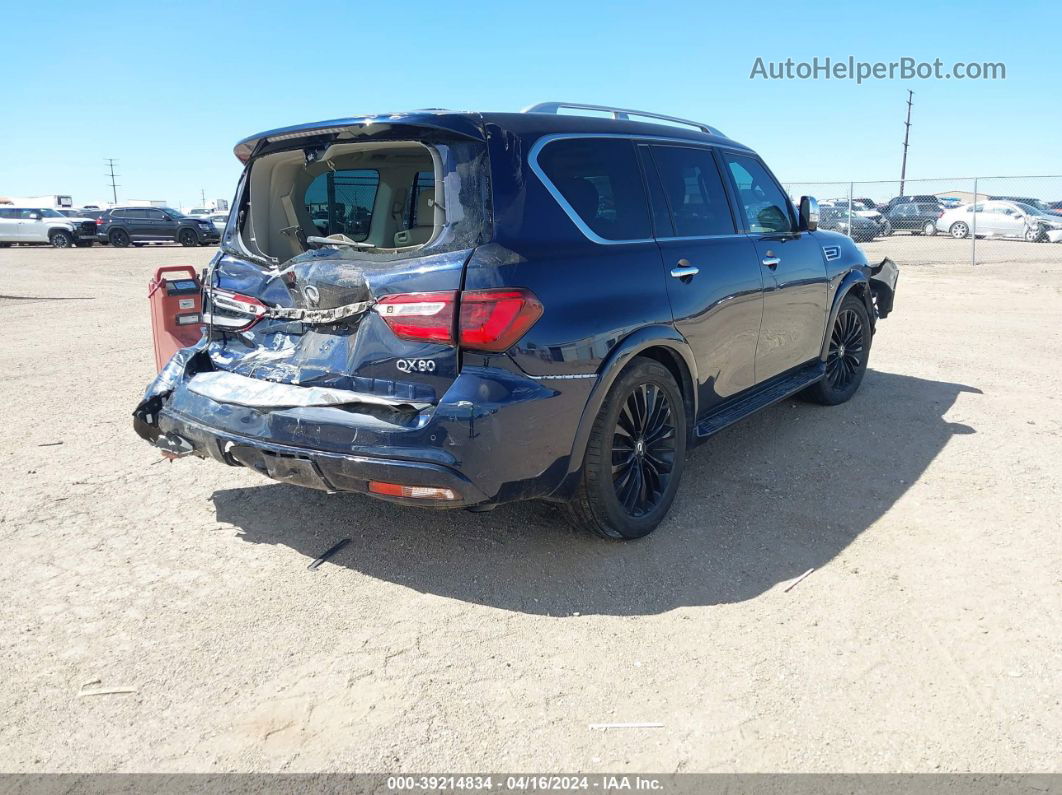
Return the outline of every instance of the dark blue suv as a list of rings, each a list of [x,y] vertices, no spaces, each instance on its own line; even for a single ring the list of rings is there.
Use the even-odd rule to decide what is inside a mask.
[[[876,321],[891,311],[898,270],[888,259],[873,268],[849,237],[817,229],[817,207],[809,196],[795,207],[757,154],[705,124],[623,109],[546,102],[521,113],[422,111],[342,119],[273,130],[243,140],[234,151],[246,165],[219,252],[204,274],[204,335],[197,345],[178,351],[150,386],[134,414],[136,431],[172,457],[190,454],[256,470],[275,480],[336,492],[353,491],[407,504],[487,510],[503,502],[540,498],[567,503],[576,522],[609,538],[644,537],[665,517],[679,486],[686,448],[753,412],[797,392],[825,405],[851,398],[865,373]],[[606,111],[608,116],[573,115],[567,111]]]

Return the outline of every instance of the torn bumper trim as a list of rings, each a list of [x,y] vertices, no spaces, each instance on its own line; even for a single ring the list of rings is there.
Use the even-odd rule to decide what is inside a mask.
[[[246,466],[274,480],[331,492],[352,492],[369,494],[368,482],[372,480],[418,486],[425,486],[451,490],[458,497],[453,500],[434,500],[393,497],[372,493],[372,497],[405,504],[442,508],[463,508],[489,501],[487,496],[461,474],[451,468],[427,462],[401,460],[361,455],[342,455],[283,445],[269,444],[210,428],[164,410],[159,419],[159,427],[163,436],[169,439],[178,438],[191,446],[196,454],[228,464]]]
[[[418,410],[430,407],[430,403],[402,399],[327,387],[311,387],[267,381],[225,371],[198,373],[188,381],[187,388],[192,392],[220,403],[238,405],[256,408],[304,407],[317,406],[338,406],[356,404],[366,404],[393,407],[407,407]]]

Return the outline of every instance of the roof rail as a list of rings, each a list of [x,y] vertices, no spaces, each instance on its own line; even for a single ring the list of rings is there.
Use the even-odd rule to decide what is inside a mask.
[[[522,113],[541,113],[558,114],[561,109],[567,109],[588,110],[611,113],[613,118],[617,120],[629,120],[631,116],[635,116],[666,121],[691,126],[709,134],[722,135],[719,130],[701,122],[649,112],[637,110],[590,104],[561,102],[542,102],[524,108]]]

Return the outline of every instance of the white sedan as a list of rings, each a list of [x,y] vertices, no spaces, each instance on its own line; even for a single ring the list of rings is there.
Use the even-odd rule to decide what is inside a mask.
[[[1045,213],[1030,205],[1007,201],[986,201],[975,204],[968,204],[945,212],[937,219],[937,229],[959,239],[969,237],[973,232],[979,237],[996,237],[1021,239],[1033,242],[1062,242],[1062,217]]]

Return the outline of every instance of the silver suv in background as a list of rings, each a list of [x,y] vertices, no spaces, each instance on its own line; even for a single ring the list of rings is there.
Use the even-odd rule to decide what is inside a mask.
[[[96,239],[96,224],[94,220],[82,217],[68,217],[57,210],[50,208],[0,206],[0,247],[7,247],[15,243],[22,244],[50,244],[57,248],[68,248],[73,246],[90,247]]]

